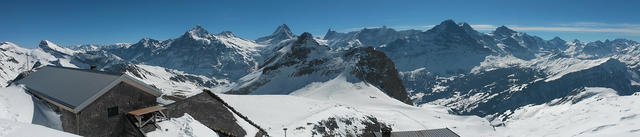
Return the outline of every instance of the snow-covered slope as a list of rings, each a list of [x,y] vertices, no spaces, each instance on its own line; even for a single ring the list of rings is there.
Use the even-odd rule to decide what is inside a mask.
[[[226,93],[239,94],[288,94],[305,86],[314,82],[323,82],[334,78],[340,74],[344,74],[353,75],[359,81],[365,81],[379,88],[390,96],[408,103],[409,101],[392,62],[383,53],[376,51],[372,48],[355,48],[343,51],[332,51],[325,45],[321,45],[308,33],[304,33],[294,41],[288,41],[287,45],[279,49],[277,53],[266,61],[259,70],[253,72],[239,80],[232,90]]]
[[[80,136],[49,128],[39,125],[37,125],[8,120],[0,119],[0,136],[5,137],[60,137],[80,137]]]
[[[187,114],[184,114],[184,116],[178,118],[174,118],[166,121],[162,121],[157,124],[163,129],[157,129],[153,131],[146,134],[146,136],[151,137],[219,137],[219,135],[214,131],[210,129],[201,123],[195,120],[194,118]]]
[[[260,57],[257,48],[264,46],[251,41],[236,37],[232,33],[227,31],[216,34],[211,34],[200,26],[197,26],[180,37],[175,39],[160,42],[155,40],[145,39],[129,47],[121,48],[111,51],[115,54],[130,62],[137,64],[138,63],[163,67],[183,71],[192,74],[202,75],[219,79],[223,79],[234,80],[256,69],[258,64],[256,60]]]
[[[207,89],[216,92],[221,92],[226,91],[227,87],[230,83],[228,80],[219,80],[206,77],[205,76],[189,74],[182,71],[164,68],[159,66],[139,65],[130,64],[124,68],[126,74],[133,76],[148,84],[149,84],[159,89],[163,92],[163,96],[167,97],[168,96],[180,98],[184,98],[192,96],[199,93],[204,89]],[[166,98],[174,100],[177,98]]]
[[[40,108],[34,108],[34,103],[32,97],[24,91],[22,87],[13,86],[9,87],[4,87],[0,88],[0,137],[36,137],[40,136],[57,137],[76,137],[78,136],[42,126],[40,125],[35,125],[36,121],[32,121],[34,118],[35,111],[41,111]],[[34,122],[34,124],[30,123]]]
[[[602,136],[640,136],[640,111],[640,103],[639,105],[640,94],[629,96],[621,96],[617,95],[615,90],[608,88],[588,87],[576,91],[570,96],[539,105],[531,105],[523,107],[514,111],[508,111],[500,117],[502,119],[497,119],[492,123],[500,125],[496,130],[506,136],[589,136],[593,137]]]
[[[285,24],[281,24],[283,25],[277,27],[277,28],[272,34],[267,36],[261,37],[255,40],[258,43],[266,45],[277,45],[281,42],[285,40],[291,39],[296,37],[291,31],[289,27]]]
[[[430,105],[419,107],[411,106],[390,97],[371,85],[363,82],[349,83],[349,76],[342,75],[325,82],[316,82],[294,92],[290,95],[221,95],[221,97],[237,109],[252,119],[258,124],[263,126],[271,136],[285,136],[282,129],[288,127],[287,136],[299,137],[332,135],[339,136],[359,135],[368,132],[377,131],[382,126],[390,126],[398,130],[416,130],[448,127],[463,136],[490,136],[492,130],[487,120],[473,116],[457,116],[449,114],[446,108]]]
[[[410,37],[402,38],[386,44],[386,46],[378,48],[393,60],[399,70],[403,72],[423,68],[433,73],[444,76],[448,76],[467,73],[475,66],[479,65],[486,56],[496,53],[489,48],[483,45],[479,39],[475,39],[477,33],[473,33],[465,30],[462,23],[460,26],[451,20],[447,20],[429,30]]]
[[[578,41],[568,42],[556,37],[550,40],[546,40],[502,26],[489,33],[481,33],[474,30],[468,23],[456,23],[451,20],[446,20],[428,30],[414,33],[406,33],[400,37],[394,34],[395,30],[386,28],[370,29],[344,33],[339,33],[331,30],[324,36],[330,47],[343,48],[352,47],[354,43],[375,47],[386,54],[394,63],[396,67],[400,72],[404,85],[415,103],[420,104],[428,103],[448,106],[458,113],[465,114],[488,115],[530,104],[538,104],[565,96],[574,89],[589,86],[598,86],[612,88],[619,91],[623,96],[638,91],[638,69],[640,50],[640,44],[633,41],[621,39],[600,41],[585,43]],[[370,35],[378,39],[357,38],[357,36],[373,29],[381,36]]]
[[[53,65],[69,67],[75,67],[82,66],[83,64],[73,59],[75,52],[69,49],[60,47],[44,39],[36,49],[26,49],[12,43],[8,42],[0,42],[0,86],[7,86],[9,81],[13,80],[17,76],[21,73],[30,69],[44,65]]]
[[[337,32],[333,30],[329,29],[325,35],[323,39],[328,41],[327,45],[328,44],[331,49],[338,50],[345,50],[354,47],[364,47],[368,46],[375,47],[382,47],[386,46],[386,44],[398,39],[404,38],[410,36],[415,35],[421,32],[417,30],[411,30],[397,31],[384,26],[380,28],[365,28],[361,30],[352,32],[344,33]]]
[[[463,114],[471,114],[483,116],[515,109],[530,104],[539,104],[566,96],[573,90],[582,87],[608,87],[618,90],[621,95],[629,95],[640,90],[640,86],[635,85],[637,78],[632,77],[635,73],[618,60],[610,59],[585,60],[564,58],[535,61],[511,60],[512,57],[493,60],[500,63],[509,63],[501,67],[494,67],[466,75],[444,78],[420,71],[402,73],[405,84],[412,85],[424,85],[422,86],[412,86],[412,98],[420,104],[425,103],[435,104],[448,106],[458,113]]]

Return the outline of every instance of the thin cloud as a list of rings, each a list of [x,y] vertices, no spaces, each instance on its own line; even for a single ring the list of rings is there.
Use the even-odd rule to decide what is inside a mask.
[[[572,27],[581,27],[598,28],[625,28],[640,29],[640,24],[627,24],[629,23],[615,24],[601,23],[595,22],[574,22],[576,23],[560,24],[555,24],[559,26]]]
[[[518,31],[537,31],[558,32],[591,32],[612,33],[621,33],[636,34],[640,34],[640,29],[635,29],[615,28],[596,28],[576,27],[527,27],[512,26],[508,27]]]
[[[476,30],[482,31],[486,31],[495,30],[497,27],[493,25],[472,25],[470,26]]]

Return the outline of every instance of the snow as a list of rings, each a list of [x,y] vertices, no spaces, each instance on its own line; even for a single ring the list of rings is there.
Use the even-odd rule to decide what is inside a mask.
[[[182,117],[177,118],[173,118],[169,120],[163,121],[156,123],[162,128],[148,133],[146,133],[146,136],[151,137],[220,137],[217,133],[196,120],[188,114],[185,113]]]
[[[32,101],[31,96],[26,93],[25,92],[22,87],[12,86],[5,88],[0,88],[0,119],[4,119],[21,122],[26,123],[31,123],[34,110]]]
[[[265,45],[259,44],[252,41],[251,41],[236,37],[232,35],[230,36],[214,35],[215,38],[220,41],[224,43],[226,44],[224,45],[231,45],[236,47],[239,49],[246,50],[254,52],[257,52],[257,48],[262,48],[267,46]]]
[[[40,125],[31,124],[29,123],[36,122],[31,120],[34,119],[34,104],[31,96],[24,91],[22,87],[15,86],[6,87],[0,88],[0,137],[39,137],[43,136],[52,137],[76,137],[77,135],[72,134],[45,127]],[[40,107],[35,110],[39,111]]]
[[[38,125],[31,124],[15,121],[3,119],[0,119],[0,137],[80,137],[80,136],[69,133],[64,132],[53,129]]]
[[[242,118],[238,115],[234,113],[233,115],[236,120],[236,123],[245,130],[246,134],[245,136],[249,137],[250,136],[256,135],[259,131],[259,129],[252,125],[248,122]],[[232,112],[232,111],[227,108],[230,111],[228,112]]]
[[[30,70],[36,62],[40,62],[42,66],[43,65],[49,65],[53,62],[59,62],[63,66],[68,67],[72,67],[77,68],[77,66],[71,63],[71,57],[58,58],[40,48],[32,49],[26,49],[12,43],[8,42],[0,42],[0,59],[3,59],[0,62],[0,86],[5,87],[8,85],[7,81],[13,80],[18,74],[24,71]]]
[[[592,87],[574,96],[580,102],[560,102],[557,100],[550,103],[539,105],[529,105],[516,110],[512,114],[508,116],[509,119],[504,123],[506,126],[500,127],[496,127],[496,130],[505,136],[595,136],[640,136],[640,100],[640,96],[635,95],[631,96],[618,96],[613,89],[596,87]]]
[[[338,125],[343,130],[355,130],[360,132],[365,126],[360,123],[367,121],[367,116],[375,117],[379,121],[386,124],[390,124],[396,131],[430,129],[448,127],[462,136],[478,136],[491,134],[492,129],[489,125],[489,122],[476,116],[457,116],[449,114],[447,109],[443,107],[430,105],[425,105],[418,107],[407,105],[388,96],[378,89],[363,82],[355,83],[348,82],[348,78],[342,75],[334,79],[326,82],[316,82],[294,92],[290,95],[219,95],[232,106],[262,127],[272,136],[284,136],[283,128],[292,129],[288,131],[287,136],[299,136],[304,137],[312,135],[313,126],[307,123],[313,124],[330,118],[343,119],[349,119],[355,121],[353,125],[349,126],[343,125]],[[348,132],[339,130],[338,134],[345,136]]]
[[[547,82],[555,80],[561,78],[565,75],[594,67],[604,63],[612,59],[612,58],[587,59],[569,58],[556,58],[552,55],[534,59],[530,60],[524,60],[517,58],[513,56],[495,56],[487,56],[484,61],[477,66],[472,69],[471,73],[479,73],[485,71],[489,71],[494,70],[498,68],[519,67],[524,68],[531,68],[539,70],[544,72],[549,76],[544,80]]]
[[[61,47],[47,40],[43,40],[41,44],[43,47],[44,46],[46,46],[46,48],[49,48],[56,51],[69,55],[73,55],[77,52],[76,51],[66,48]],[[42,45],[42,44],[46,44],[44,45]]]
[[[202,86],[197,86],[201,83],[197,83],[190,81],[186,81],[182,82],[171,80],[172,77],[180,75],[191,75],[198,78],[202,79],[206,81],[216,81],[220,83],[229,83],[229,80],[218,80],[209,78],[204,76],[188,74],[182,71],[175,70],[157,66],[145,65],[135,65],[140,68],[144,70],[137,73],[150,72],[152,74],[145,74],[143,79],[137,78],[140,80],[148,84],[153,85],[160,89],[163,95],[178,95],[188,97],[201,93],[203,89],[208,89],[214,91],[218,91],[226,89],[224,86],[219,86],[214,89],[207,88]],[[131,72],[125,72],[129,75],[134,76]]]

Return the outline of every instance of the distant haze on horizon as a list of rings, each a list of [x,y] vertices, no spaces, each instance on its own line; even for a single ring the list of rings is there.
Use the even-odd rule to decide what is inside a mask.
[[[640,41],[640,18],[635,17],[640,11],[637,7],[640,1],[625,1],[621,0],[601,1],[590,0],[578,1],[515,1],[501,0],[479,1],[416,1],[410,0],[392,1],[372,0],[340,1],[336,0],[316,1],[222,1],[218,2],[206,1],[161,1],[81,1],[77,0],[51,1],[24,0],[3,2],[3,12],[0,12],[0,42],[12,42],[25,48],[35,48],[41,40],[49,40],[61,46],[73,46],[83,44],[107,45],[117,43],[134,43],[143,38],[162,40],[177,38],[196,25],[201,25],[211,33],[218,33],[224,31],[232,31],[236,36],[252,40],[272,33],[280,24],[287,24],[295,34],[310,32],[316,37],[322,37],[329,28],[341,32],[355,31],[360,29],[386,26],[398,30],[415,29],[424,31],[445,20],[452,19],[458,23],[467,22],[480,32],[487,33],[500,26],[504,25],[517,31],[540,37],[547,40],[557,36],[568,41],[575,39],[587,42],[591,41],[622,38]]]

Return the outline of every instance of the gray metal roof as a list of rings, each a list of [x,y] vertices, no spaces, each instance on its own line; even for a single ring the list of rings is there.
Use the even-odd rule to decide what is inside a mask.
[[[78,112],[116,85],[121,82],[125,82],[137,85],[147,89],[142,89],[153,95],[159,96],[160,94],[157,90],[125,74],[114,74],[98,71],[87,70],[49,66],[46,66],[30,74],[26,77],[15,82],[18,84],[24,84],[28,91],[46,99],[57,105],[61,105],[61,107],[65,107],[73,112]]]
[[[447,128],[442,128],[440,129],[431,129],[427,130],[411,131],[403,131],[391,132],[391,136],[389,137],[461,137],[449,129]],[[375,137],[382,137],[382,136],[381,132],[376,132],[374,133]]]

